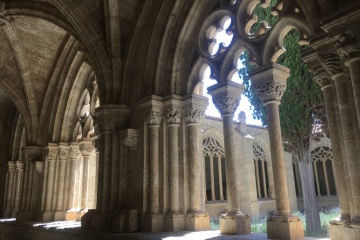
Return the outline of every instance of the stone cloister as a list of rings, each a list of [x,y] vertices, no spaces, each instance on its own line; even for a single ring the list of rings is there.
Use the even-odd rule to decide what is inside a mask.
[[[171,0],[2,0],[0,4],[0,154],[0,202],[3,218],[16,218],[17,222],[45,222],[74,220],[81,221],[82,228],[106,232],[126,232],[197,231],[210,229],[209,201],[223,200],[225,212],[220,218],[220,231],[224,234],[250,234],[250,217],[258,215],[261,208],[259,198],[272,199],[274,212],[268,217],[268,239],[302,239],[304,233],[302,224],[298,217],[291,215],[296,196],[300,191],[296,167],[288,153],[283,151],[278,108],[291,70],[275,62],[284,53],[283,40],[287,33],[295,28],[300,34],[299,44],[308,46],[301,55],[323,92],[331,144],[332,160],[327,162],[330,145],[313,147],[316,191],[318,196],[338,195],[341,216],[331,222],[330,239],[359,239],[360,233],[360,71],[359,44],[360,2],[349,0]],[[262,100],[268,116],[268,126],[265,130],[267,142],[262,142],[255,136],[258,130],[246,126],[244,116],[240,116],[240,123],[234,122],[234,116],[245,87],[232,79],[239,70],[238,60],[245,50],[249,53],[250,62],[259,67],[249,72],[252,88]],[[210,102],[203,92],[208,92],[221,115],[221,120],[205,118],[204,112]],[[273,23],[261,22],[253,10],[259,6],[277,20]],[[207,68],[211,69],[210,78],[216,80],[216,84],[204,90],[203,77]],[[10,235],[5,235],[4,224],[0,224],[0,235],[10,239]]]

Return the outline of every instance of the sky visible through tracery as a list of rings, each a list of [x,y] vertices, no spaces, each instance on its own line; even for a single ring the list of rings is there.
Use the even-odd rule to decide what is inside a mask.
[[[207,67],[207,68],[204,73],[204,80],[203,78],[204,90],[203,95],[209,98],[209,105],[205,113],[207,116],[220,117],[222,117],[221,116],[219,112],[215,106],[212,100],[212,98],[207,92],[207,88],[217,83],[217,81],[213,79],[210,79],[210,67]],[[246,120],[247,124],[256,125],[261,126],[262,124],[260,120],[257,120],[252,117],[252,113],[250,109],[251,104],[250,103],[248,99],[248,98],[243,95],[241,97],[240,104],[236,111],[234,115],[234,120],[238,121],[238,116],[241,111],[244,111],[246,115]],[[240,78],[238,74],[237,73],[233,75],[232,81],[242,84],[243,80],[241,79]],[[237,67],[241,67],[241,63],[240,58],[238,62],[239,66]]]
[[[221,28],[217,28],[213,26],[209,28],[208,36],[210,39],[214,39],[213,43],[209,45],[209,51],[211,55],[215,55],[219,50],[220,44],[225,47],[229,46],[233,39],[233,35],[231,31],[227,32],[226,29],[228,29],[231,23],[231,19],[229,17],[225,17],[221,24]],[[202,81],[203,83],[203,95],[209,98],[209,106],[205,112],[206,116],[221,117],[219,112],[213,103],[212,98],[207,92],[207,88],[217,83],[215,79],[210,79],[211,71],[209,65],[204,72]],[[253,118],[250,108],[251,105],[247,97],[243,95],[241,97],[240,104],[236,111],[234,115],[234,120],[238,121],[238,116],[241,111],[244,111],[246,115],[246,120],[247,124],[257,125],[261,126],[262,125],[261,121]],[[236,72],[231,80],[238,83],[242,84],[243,81]],[[237,64],[237,69],[242,69],[244,66],[239,58]]]

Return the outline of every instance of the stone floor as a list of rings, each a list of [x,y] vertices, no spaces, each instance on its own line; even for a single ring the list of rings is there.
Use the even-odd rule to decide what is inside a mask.
[[[80,222],[68,221],[45,223],[18,223],[14,221],[8,221],[10,220],[2,221],[0,219],[0,240],[59,240],[161,240],[211,240],[209,239],[218,240],[231,240],[236,239],[243,240],[247,239],[251,240],[258,239],[267,239],[266,234],[255,234],[235,236],[223,235],[222,236],[218,230],[196,232],[158,233],[110,233],[101,232],[90,230],[85,230],[80,228]],[[304,238],[307,239],[319,239],[317,238]],[[325,240],[329,238],[321,238]]]

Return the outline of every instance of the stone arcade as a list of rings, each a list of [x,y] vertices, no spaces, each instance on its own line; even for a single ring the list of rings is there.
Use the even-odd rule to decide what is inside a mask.
[[[94,231],[121,232],[199,231],[210,229],[210,211],[216,212],[208,202],[219,200],[223,205],[224,214],[220,218],[221,232],[225,234],[250,234],[250,217],[275,210],[268,220],[268,237],[276,239],[302,239],[304,233],[301,221],[290,214],[296,207],[296,194],[301,195],[297,167],[283,150],[278,109],[290,70],[277,64],[276,60],[284,52],[283,39],[290,30],[297,29],[300,34],[299,44],[310,45],[303,52],[302,56],[323,91],[332,148],[332,172],[327,172],[326,160],[321,157],[324,179],[315,171],[317,196],[338,194],[341,216],[331,222],[330,239],[358,239],[360,235],[360,61],[359,45],[360,2],[351,0],[132,0],[1,0],[0,5],[0,154],[0,201],[2,218],[16,218],[17,223],[75,220],[81,221],[82,228]],[[238,59],[245,50],[250,54],[250,61],[259,67],[249,73],[253,88],[263,101],[268,114],[267,142],[251,136],[260,131],[246,126],[244,114],[239,115],[240,123],[235,125],[233,118],[245,87],[231,80],[238,71]],[[202,91],[208,91],[223,120],[205,118],[204,112],[209,103]],[[258,23],[258,18],[252,11],[259,5],[278,18],[272,26],[266,22]],[[8,230],[12,225],[0,223],[0,237],[7,239],[21,239],[21,231]],[[210,77],[218,82],[207,89],[202,88],[206,68],[211,70]],[[314,155],[330,148],[313,147]],[[259,199],[273,201],[269,208]]]

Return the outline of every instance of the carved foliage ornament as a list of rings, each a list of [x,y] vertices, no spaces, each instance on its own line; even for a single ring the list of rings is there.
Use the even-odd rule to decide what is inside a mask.
[[[49,161],[54,160],[55,160],[57,156],[57,151],[58,153],[57,149],[49,149],[48,154],[48,160],[51,160]]]
[[[158,111],[151,110],[147,115],[146,114],[145,121],[146,121],[148,125],[152,126],[155,125],[160,125],[162,117],[162,113]]]
[[[221,115],[232,114],[232,115],[234,114],[236,110],[239,105],[239,99],[237,98],[230,97],[226,97],[226,98],[219,100],[215,102],[215,105],[219,111]]]
[[[359,51],[358,42],[355,31],[349,31],[349,32],[339,35],[335,40],[335,44],[338,52],[341,58],[345,61],[347,61],[351,59],[359,56]]]
[[[322,88],[326,86],[331,85],[332,81],[330,78],[330,77],[326,72],[323,67],[319,65],[320,66],[314,67],[316,68],[309,69],[309,71],[312,75],[313,74],[315,82]]]
[[[168,124],[180,124],[181,120],[182,111],[180,110],[174,109],[170,109],[165,112],[165,114],[166,120]]]
[[[9,164],[8,166],[8,170],[10,174],[13,174],[14,173],[16,169],[16,165],[14,164]]]
[[[323,67],[330,76],[343,72],[343,70],[341,66],[340,58],[339,58],[338,54],[334,53],[328,53],[330,54],[326,54],[320,55],[320,63],[321,63]]]
[[[254,90],[262,100],[265,103],[272,101],[275,101],[280,102],[286,87],[286,85],[278,82],[273,81],[257,87],[255,88],[254,89]]]
[[[71,149],[70,154],[70,159],[73,160],[77,160],[79,158],[80,154],[80,153],[79,149]]]
[[[69,150],[67,149],[60,149],[60,155],[59,153],[60,160],[67,160],[69,154]]]
[[[185,110],[185,118],[187,123],[196,123],[198,124],[204,117],[204,111],[198,110],[200,109],[193,108],[189,108]]]
[[[136,149],[137,147],[138,140],[138,136],[127,136],[122,139],[122,143],[127,147],[132,150]]]
[[[91,144],[80,144],[80,149],[83,156],[90,156],[92,151],[94,150],[94,146]]]

